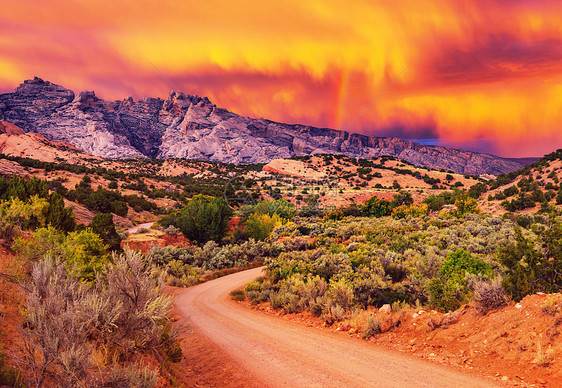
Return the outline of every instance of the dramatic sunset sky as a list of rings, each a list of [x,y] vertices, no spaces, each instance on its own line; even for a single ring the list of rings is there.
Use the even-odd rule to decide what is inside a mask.
[[[11,91],[23,80],[37,76],[77,91],[92,90],[105,99],[152,96],[166,98],[171,88],[209,97],[213,103],[244,115],[288,122],[345,129],[370,135],[395,136],[411,139],[437,139],[440,144],[511,156],[538,156],[562,147],[562,1],[489,0],[475,1],[426,0],[280,0],[199,0],[195,1],[99,0],[91,1],[61,0],[2,0],[0,15],[0,92]],[[369,104],[394,77],[404,72],[376,102]]]

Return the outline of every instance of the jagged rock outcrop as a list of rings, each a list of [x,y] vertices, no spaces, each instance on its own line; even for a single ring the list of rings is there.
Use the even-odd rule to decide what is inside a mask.
[[[336,153],[354,157],[367,158],[385,155],[394,156],[419,166],[449,170],[465,174],[498,174],[523,167],[523,162],[489,155],[437,146],[429,146],[396,138],[366,136],[338,130],[280,123],[268,120],[243,117],[216,106],[206,98],[172,91],[167,99],[146,98],[136,101],[129,97],[121,101],[106,101],[99,98],[92,91],[81,92],[77,96],[70,90],[43,80],[36,78],[25,82],[12,93],[0,94],[0,119],[16,124],[27,132],[37,132],[51,140],[68,142],[93,155],[111,158],[186,158],[239,164],[252,163],[266,163],[273,159],[321,153]]]

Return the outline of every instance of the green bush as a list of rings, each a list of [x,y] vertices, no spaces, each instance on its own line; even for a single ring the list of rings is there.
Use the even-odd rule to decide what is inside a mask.
[[[89,226],[93,232],[99,235],[99,236],[108,247],[109,251],[121,251],[121,244],[120,246],[122,240],[120,236],[117,232],[115,226],[113,222],[113,214],[99,214],[94,216]]]
[[[389,201],[382,199],[382,200],[375,196],[372,196],[365,202],[362,209],[365,216],[374,217],[380,217],[389,216],[392,212],[392,203]]]
[[[176,213],[175,220],[175,226],[180,229],[185,236],[191,240],[203,244],[209,241],[221,242],[228,230],[228,224],[233,212],[223,198],[212,197],[201,195],[197,195],[189,201],[183,209]]]
[[[428,288],[429,298],[430,304],[443,312],[454,311],[460,307],[463,299],[463,293],[459,284],[449,280],[445,281],[439,278],[436,278],[429,281]]]
[[[442,266],[440,272],[441,277],[452,281],[458,284],[463,284],[466,274],[483,275],[491,275],[492,269],[490,265],[480,260],[475,258],[463,249],[458,249],[448,255]]]
[[[548,226],[543,226],[538,229],[537,241],[533,241],[530,237],[525,237],[520,229],[516,229],[516,237],[514,242],[500,249],[498,255],[498,259],[506,268],[502,284],[504,288],[514,300],[518,301],[527,295],[538,292],[550,293],[559,291],[562,286],[562,223],[556,219],[550,219]]]

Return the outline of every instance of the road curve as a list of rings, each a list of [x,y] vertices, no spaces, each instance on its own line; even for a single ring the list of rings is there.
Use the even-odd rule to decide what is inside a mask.
[[[175,302],[179,310],[198,331],[215,343],[221,349],[244,367],[261,385],[271,387],[478,387],[494,386],[491,382],[458,371],[377,347],[359,339],[328,332],[279,319],[246,308],[230,300],[229,292],[262,275],[262,268],[256,268],[216,279],[187,289],[178,294]]]

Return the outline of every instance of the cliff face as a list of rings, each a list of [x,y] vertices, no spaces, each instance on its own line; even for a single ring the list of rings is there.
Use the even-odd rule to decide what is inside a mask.
[[[36,78],[25,82],[12,93],[0,94],[0,120],[8,121],[22,128],[27,132],[37,132],[51,140],[68,142],[93,155],[110,158],[188,158],[239,164],[250,163],[266,163],[273,159],[321,153],[336,153],[353,157],[368,158],[383,155],[394,156],[419,166],[449,170],[465,174],[497,174],[522,168],[523,162],[489,155],[437,146],[429,146],[396,138],[370,137],[337,130],[279,123],[263,119],[254,119],[240,116],[214,105],[206,98],[172,91],[167,99],[147,98],[135,101],[130,97],[123,100],[110,102],[97,98],[94,92],[81,92],[76,96],[73,91],[40,79]]]

